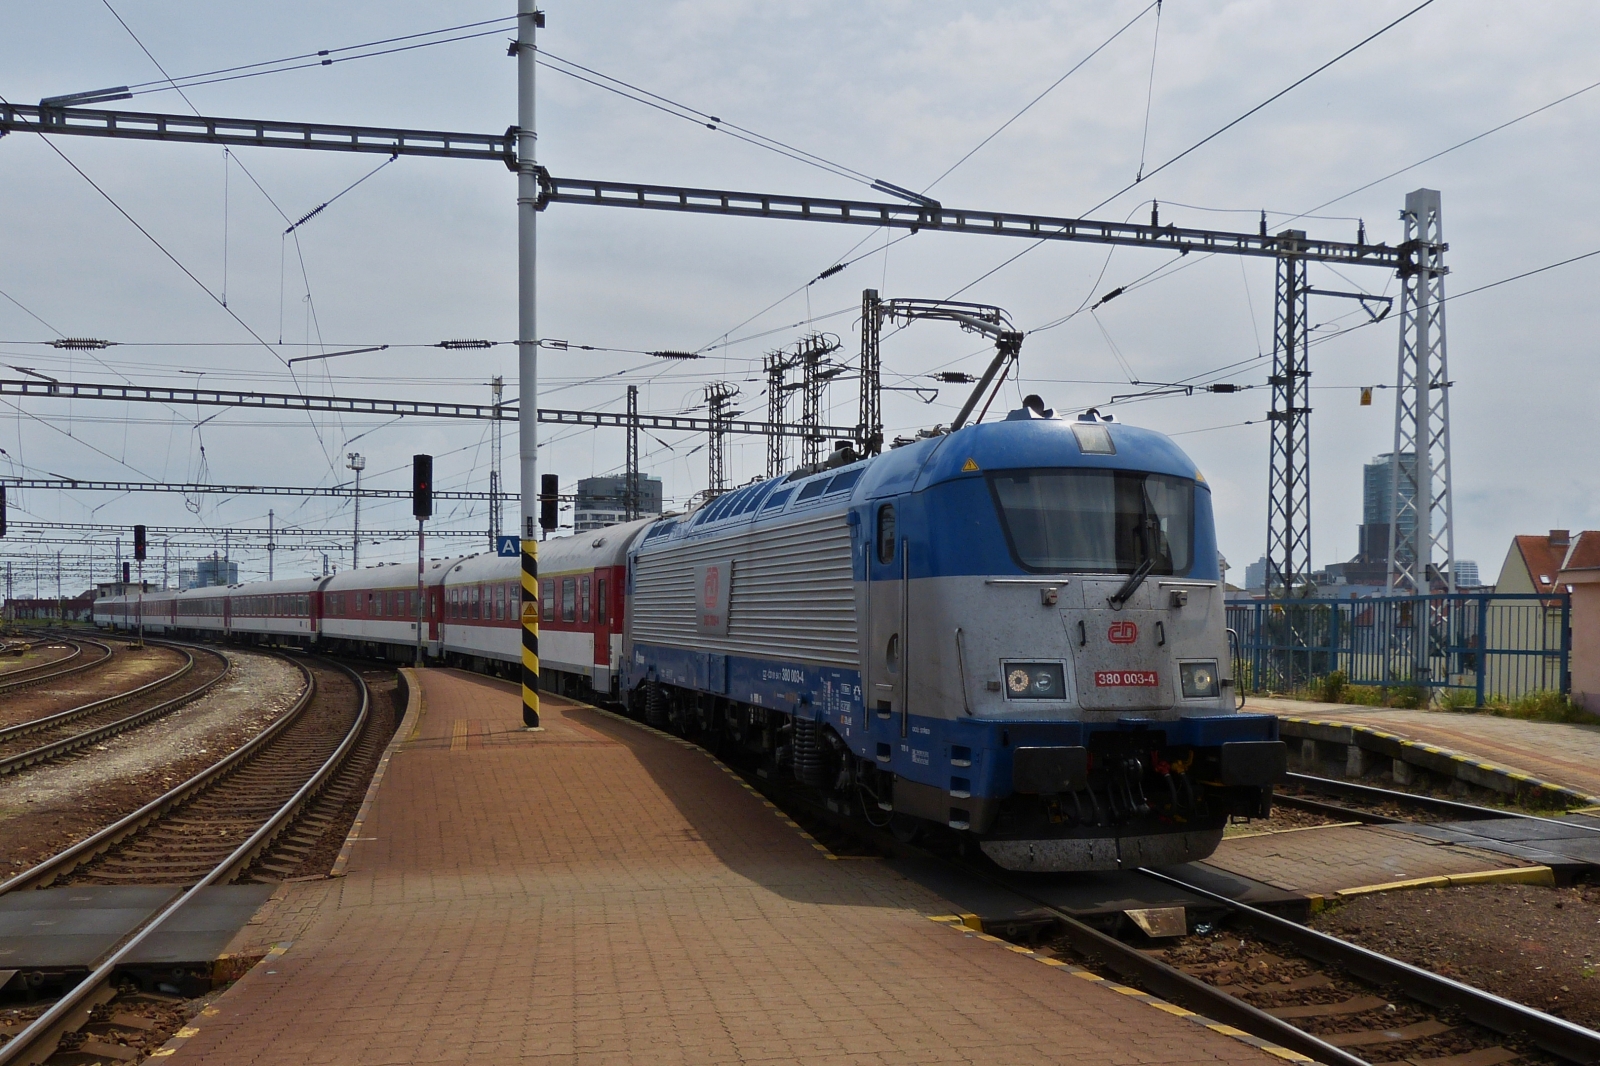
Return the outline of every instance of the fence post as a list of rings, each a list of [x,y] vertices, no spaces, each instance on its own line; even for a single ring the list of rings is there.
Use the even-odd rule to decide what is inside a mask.
[[[1562,593],[1560,675],[1559,680],[1560,694],[1564,696],[1570,694],[1571,682],[1569,668],[1571,637],[1570,623],[1571,601],[1571,593]]]
[[[1265,601],[1257,601],[1254,605],[1254,622],[1252,628],[1252,649],[1253,655],[1252,678],[1252,690],[1257,693],[1263,691],[1262,684],[1262,656],[1263,610],[1265,605]]]
[[[1477,601],[1477,629],[1476,636],[1477,644],[1476,667],[1476,707],[1485,707],[1485,693],[1488,650],[1487,618],[1488,596],[1484,593],[1478,593],[1476,597]]]
[[[1332,672],[1338,672],[1340,668],[1341,642],[1340,638],[1341,630],[1342,604],[1334,603],[1332,609],[1330,641],[1332,653]],[[1347,680],[1350,675],[1346,673]]]

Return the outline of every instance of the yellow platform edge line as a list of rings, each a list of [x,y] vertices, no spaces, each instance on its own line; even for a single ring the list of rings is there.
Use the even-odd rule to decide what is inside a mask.
[[[1342,900],[1382,892],[1495,883],[1525,884],[1552,887],[1556,883],[1551,867],[1540,865],[1415,878],[1339,890],[1333,893],[1334,898]]]
[[[925,916],[930,920],[947,928],[961,932],[972,939],[999,943],[1007,949],[1078,978],[1104,985],[1109,989],[1175,1017],[1251,1046],[1285,1061],[1297,1063],[1311,1063],[1316,1061],[1298,1052],[1276,1045],[1231,1026],[1223,1024],[1135,988],[1113,982],[1093,972],[985,934],[973,935],[973,930],[962,922],[971,915],[944,914]]]

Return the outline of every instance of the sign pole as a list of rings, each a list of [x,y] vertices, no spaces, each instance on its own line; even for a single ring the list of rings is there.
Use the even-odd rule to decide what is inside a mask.
[[[424,518],[418,517],[417,593],[416,629],[417,635],[415,657],[415,666],[420,669],[425,665],[424,642],[425,596],[424,573]]]
[[[536,244],[537,197],[535,114],[535,30],[543,21],[543,13],[535,10],[535,0],[519,0],[516,52],[518,63],[518,246],[519,458],[520,488],[522,685],[523,720],[526,728],[540,728],[538,633],[537,516],[537,413]]]

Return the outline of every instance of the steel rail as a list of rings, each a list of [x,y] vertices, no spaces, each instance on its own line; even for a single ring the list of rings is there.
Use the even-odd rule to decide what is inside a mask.
[[[1380,986],[1396,987],[1412,998],[1437,1008],[1457,1011],[1474,1023],[1511,1037],[1527,1037],[1543,1049],[1567,1061],[1584,1064],[1600,1063],[1600,1033],[1329,935],[1212,892],[1182,879],[1142,867],[1138,872],[1228,907],[1249,931]]]
[[[76,719],[101,710],[105,710],[181,678],[193,670],[195,661],[192,651],[174,644],[170,645],[152,640],[146,642],[151,645],[175,647],[185,655],[184,662],[174,671],[162,677],[128,691],[43,717],[0,728],[0,743],[65,724]]]
[[[1472,821],[1505,818],[1515,818],[1540,822],[1600,834],[1600,826],[1514,811],[1494,808],[1402,792],[1310,775],[1291,773],[1287,776],[1289,783],[1324,791],[1377,801],[1414,806],[1436,813],[1454,816],[1458,820]]]
[[[362,700],[353,725],[337,748],[295,794],[216,867],[135,930],[80,983],[4,1045],[0,1045],[0,1066],[18,1063],[39,1064],[55,1052],[61,1036],[78,1028],[87,1020],[93,1008],[116,994],[111,981],[119,964],[150,935],[210,885],[230,880],[249,866],[338,769],[358,740],[370,713],[369,691],[358,673],[342,664],[330,663],[351,677]],[[283,715],[249,743],[167,795],[183,790],[185,798],[213,783],[278,734],[310,704],[316,693],[315,675],[302,663],[296,662],[308,684],[294,710]],[[163,797],[68,851],[74,851],[152,810],[168,797]],[[22,885],[17,883],[34,872],[30,871],[0,885],[0,895]],[[139,827],[154,819],[146,816]],[[96,852],[112,845],[106,841]],[[162,813],[177,804],[162,806]]]
[[[0,760],[0,776],[4,776],[74,751],[129,730],[177,710],[203,696],[229,675],[230,663],[215,677],[184,693],[117,720]],[[136,694],[170,682],[174,678],[170,677],[104,702],[106,706],[113,706]],[[191,654],[188,663],[175,677],[185,675],[194,664]],[[83,715],[66,711],[69,720]]]
[[[70,645],[71,653],[65,656],[0,674],[0,693],[24,687],[28,684],[52,675],[47,672],[79,658],[83,655],[83,643],[69,640],[56,640],[47,638],[49,643],[62,643]],[[42,676],[39,671],[46,671]]]
[[[1371,1066],[1366,1061],[1235,997],[1095,928],[1032,893],[1013,880],[958,862],[954,868],[1031,902],[1055,919],[1072,948],[1083,956],[1097,959],[1106,967],[1149,992],[1208,1017],[1307,1056],[1326,1066]]]
[[[46,681],[64,677],[88,670],[108,662],[114,655],[111,647],[98,641],[83,639],[74,639],[66,642],[77,645],[77,651],[66,658],[38,665],[19,672],[32,674],[25,677],[8,677],[0,683],[0,696]],[[103,657],[89,662],[76,664],[59,670],[53,669],[65,663],[73,662],[81,656],[84,644],[92,644],[102,649],[105,653]],[[32,673],[41,670],[46,672]]]

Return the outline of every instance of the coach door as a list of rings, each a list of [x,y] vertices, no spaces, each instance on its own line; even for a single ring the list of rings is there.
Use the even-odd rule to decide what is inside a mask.
[[[905,538],[899,532],[897,504],[889,502],[877,504],[869,519],[870,536],[863,538],[867,559],[866,617],[865,684],[864,702],[869,713],[881,719],[896,719],[901,736],[906,735],[908,720],[906,664],[907,596],[908,575]]]

